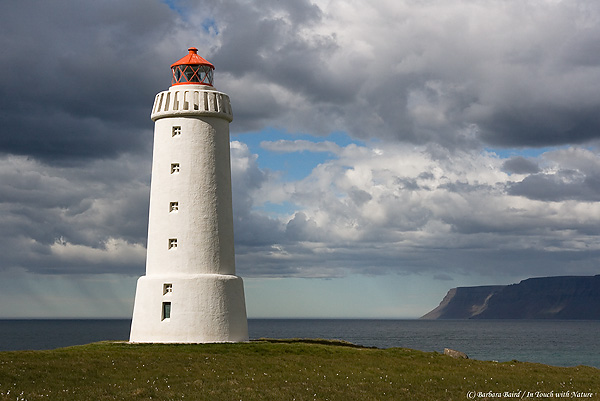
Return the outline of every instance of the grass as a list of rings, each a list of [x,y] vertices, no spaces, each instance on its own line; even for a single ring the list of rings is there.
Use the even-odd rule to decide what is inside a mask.
[[[549,399],[540,394],[552,392],[554,396],[593,393],[588,399],[600,400],[600,370],[583,366],[567,368],[513,361],[504,363],[450,358],[441,354],[400,348],[384,349],[366,348],[339,341],[317,340],[259,340],[248,343],[184,345],[164,344],[130,344],[123,342],[105,342],[45,351],[0,352],[0,400],[262,400],[460,400],[475,399],[479,400],[505,398],[520,391],[523,398],[529,392],[532,396],[526,399]]]

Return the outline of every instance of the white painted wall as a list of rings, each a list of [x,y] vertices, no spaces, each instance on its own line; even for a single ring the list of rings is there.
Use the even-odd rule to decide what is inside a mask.
[[[235,273],[229,139],[229,125],[232,115],[228,96],[204,85],[176,85],[156,96],[152,116],[155,126],[147,252],[146,275],[138,279],[130,340],[134,342],[207,342],[246,341],[248,337],[243,282]],[[171,302],[171,319],[162,319],[162,302]],[[173,285],[173,293],[163,294],[163,285],[168,283]],[[170,211],[170,202],[178,202],[178,211]],[[173,126],[181,127],[181,134],[173,136]],[[179,173],[171,173],[173,163],[179,164]],[[169,247],[170,239],[177,239],[177,247]]]
[[[231,275],[171,275],[167,276],[142,276],[138,281],[130,339],[131,342],[178,343],[238,342],[248,340],[248,336],[243,283],[241,278]],[[162,320],[162,302],[171,302],[171,318]],[[172,284],[173,292],[163,295],[164,283]]]

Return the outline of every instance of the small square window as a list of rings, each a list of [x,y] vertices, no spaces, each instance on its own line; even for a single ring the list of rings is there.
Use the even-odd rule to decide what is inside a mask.
[[[172,249],[177,248],[177,239],[175,238],[170,238],[168,244],[168,249]]]
[[[180,169],[180,164],[178,163],[173,163],[172,162],[171,167],[170,171],[172,175],[173,174],[179,173]]]
[[[178,203],[179,202],[170,202],[169,205],[169,212],[177,212],[179,210]]]
[[[169,294],[172,293],[173,290],[172,285],[171,283],[165,283],[163,286],[163,295]]]
[[[171,309],[171,302],[163,302],[162,305],[162,320],[170,319]]]
[[[181,126],[173,126],[172,129],[172,135],[173,137],[181,135]]]

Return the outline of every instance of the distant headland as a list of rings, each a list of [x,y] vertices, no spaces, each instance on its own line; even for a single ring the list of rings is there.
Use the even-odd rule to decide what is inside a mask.
[[[421,319],[569,319],[596,320],[600,319],[600,275],[593,276],[568,276],[533,278],[527,279],[513,285],[460,287],[450,289],[438,307],[421,317]]]

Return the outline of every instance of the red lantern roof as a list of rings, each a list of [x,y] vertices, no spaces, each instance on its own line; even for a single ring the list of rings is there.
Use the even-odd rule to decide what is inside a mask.
[[[187,55],[171,65],[171,69],[172,68],[179,65],[204,65],[208,66],[214,70],[216,68],[211,63],[203,58],[197,54],[198,49],[194,47],[190,47],[188,50],[188,55]]]

